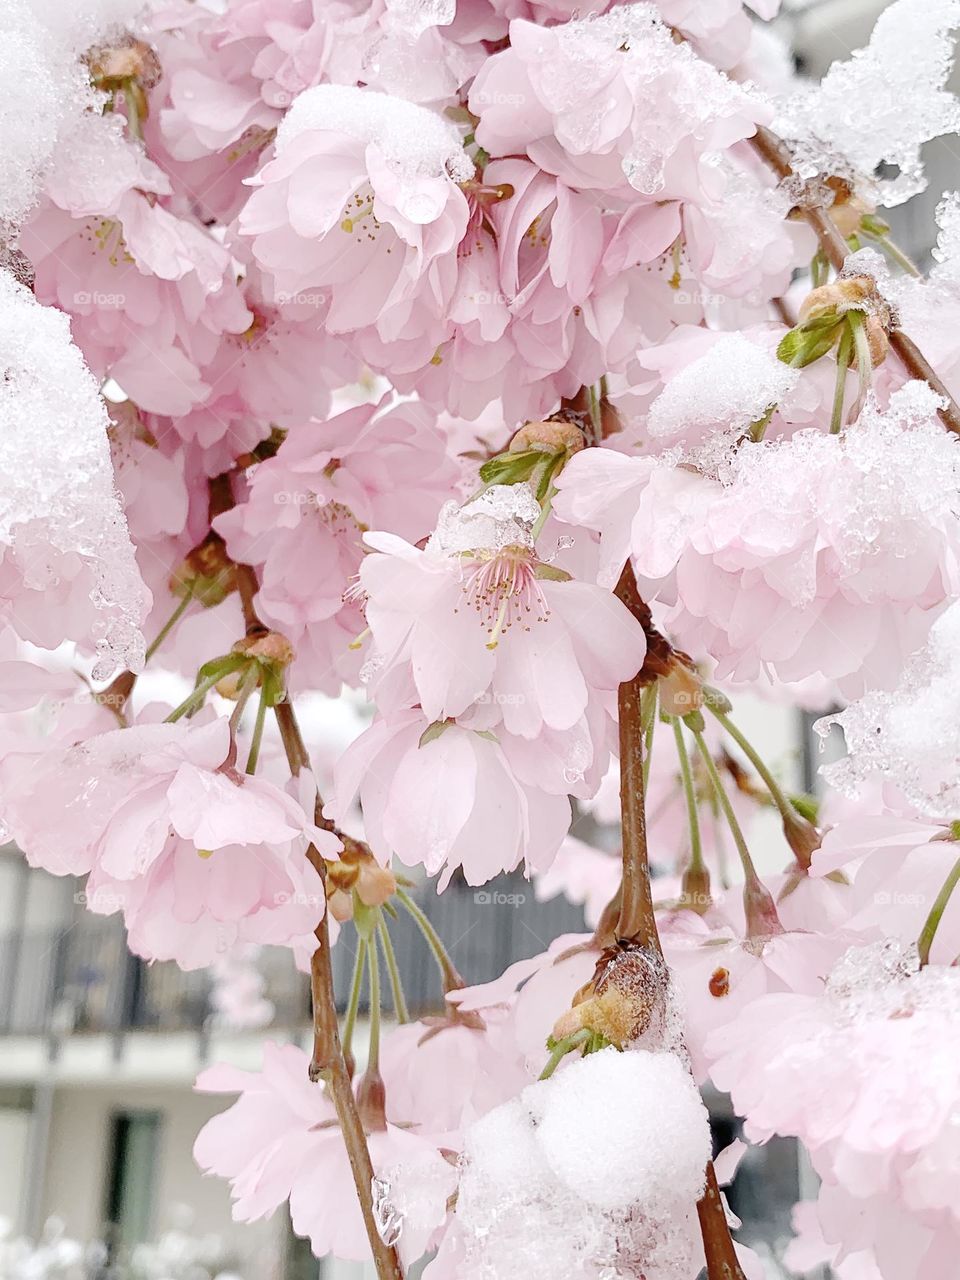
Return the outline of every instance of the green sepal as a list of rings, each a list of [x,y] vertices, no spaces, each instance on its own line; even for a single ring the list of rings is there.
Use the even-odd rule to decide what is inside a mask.
[[[268,707],[275,707],[286,700],[286,690],[282,670],[275,663],[261,663],[261,676],[260,681],[263,699]]]
[[[375,945],[375,934],[379,917],[379,908],[366,905],[354,889],[352,893],[353,905],[353,922],[359,937],[371,945]]]
[[[572,575],[558,567],[540,562],[535,568],[534,575],[537,579],[553,581],[564,582],[572,580]]]
[[[777,356],[784,363],[796,368],[804,368],[829,352],[838,340],[843,324],[843,318],[832,310],[830,314],[811,318],[787,332],[778,345]]]
[[[551,451],[539,448],[532,448],[516,452],[505,452],[488,459],[479,469],[479,477],[485,485],[502,484],[515,484],[528,480],[536,468],[549,456]]]
[[[429,743],[440,737],[452,723],[449,719],[441,721],[435,721],[428,726],[426,730],[422,733],[418,743],[418,749],[422,748]]]
[[[706,727],[704,718],[701,712],[697,708],[681,718],[683,721],[693,733],[703,733]]]
[[[203,664],[198,670],[195,683],[195,687],[210,680],[217,680],[246,666],[252,661],[247,655],[232,653],[211,660]]]
[[[887,236],[891,229],[890,225],[875,214],[864,214],[861,219],[860,226],[863,232],[869,235],[882,238]]]
[[[807,793],[790,794],[788,798],[791,805],[798,814],[815,825],[818,823],[819,807],[819,801],[817,797]]]
[[[722,691],[712,686],[704,684],[702,688],[702,694],[703,702],[711,709],[725,715],[729,715],[733,709],[732,703]]]

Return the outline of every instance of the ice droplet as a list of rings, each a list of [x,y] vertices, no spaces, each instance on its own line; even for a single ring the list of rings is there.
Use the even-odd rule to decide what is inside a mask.
[[[388,1181],[375,1175],[371,1181],[372,1205],[377,1231],[384,1244],[391,1246],[397,1243],[401,1236],[403,1227],[402,1217],[390,1198],[391,1186]]]

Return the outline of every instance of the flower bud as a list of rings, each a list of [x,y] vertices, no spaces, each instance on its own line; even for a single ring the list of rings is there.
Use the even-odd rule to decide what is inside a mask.
[[[227,553],[225,543],[219,535],[211,532],[198,546],[192,549],[172,574],[168,583],[171,593],[178,598],[190,597],[197,600],[206,607],[213,607],[220,603],[236,589],[236,567]]]
[[[881,303],[875,281],[870,276],[850,276],[812,290],[801,304],[798,315],[798,323],[825,317],[833,313],[841,315],[852,309],[869,311]]]
[[[363,903],[370,907],[380,907],[396,893],[397,884],[394,874],[389,868],[381,867],[371,855],[360,862],[356,885],[356,892]]]
[[[601,954],[593,983],[582,989],[575,999],[579,1001],[558,1020],[553,1030],[554,1038],[560,1040],[585,1027],[622,1050],[649,1031],[662,1031],[665,1022],[669,977],[663,960],[640,946],[619,944]]]
[[[582,450],[585,446],[584,436],[581,430],[569,421],[529,421],[515,433],[509,445],[509,451],[515,453],[539,447],[554,453],[566,452],[572,454]]]
[[[846,180],[834,176],[827,178],[826,185],[833,197],[829,210],[831,220],[845,239],[860,231],[863,217],[873,213],[873,206],[864,201]]]
[[[660,706],[664,714],[676,717],[683,717],[699,710],[703,703],[702,681],[698,673],[675,652],[670,655],[667,673],[659,678],[659,686]]]
[[[92,49],[87,56],[91,77],[97,87],[107,90],[116,90],[133,81],[137,81],[143,89],[151,89],[157,85],[161,77],[161,67],[155,49],[126,31],[116,43]]]
[[[262,633],[246,637],[233,645],[233,651],[246,654],[263,662],[285,667],[291,663],[295,655],[289,641],[280,633],[272,631]]]
[[[701,915],[705,914],[712,904],[710,872],[706,866],[695,867],[691,866],[686,867],[682,875],[680,904],[681,908],[693,911]]]
[[[382,1132],[387,1128],[385,1110],[386,1098],[384,1080],[376,1068],[368,1067],[361,1078],[357,1090],[357,1108],[365,1133]]]
[[[219,695],[233,702],[238,700],[246,672],[242,671],[231,671],[218,680],[214,687]]]
[[[332,917],[341,924],[351,920],[353,915],[353,901],[352,894],[341,889],[335,889],[327,894],[327,905]]]

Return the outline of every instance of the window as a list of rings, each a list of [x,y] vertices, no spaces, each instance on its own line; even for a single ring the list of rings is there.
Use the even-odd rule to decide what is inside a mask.
[[[111,1125],[105,1214],[111,1251],[141,1243],[149,1237],[152,1226],[152,1204],[161,1125],[161,1113],[154,1111],[130,1111],[113,1114]]]

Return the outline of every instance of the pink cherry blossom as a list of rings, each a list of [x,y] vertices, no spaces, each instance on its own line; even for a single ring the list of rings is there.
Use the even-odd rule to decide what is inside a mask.
[[[203,1169],[231,1181],[236,1220],[253,1221],[268,1216],[289,1198],[292,1226],[296,1233],[309,1238],[317,1257],[330,1253],[342,1259],[361,1261],[368,1256],[364,1226],[334,1108],[321,1085],[308,1081],[308,1056],[296,1046],[266,1043],[262,1071],[253,1073],[222,1065],[210,1068],[199,1076],[196,1087],[204,1092],[241,1094],[237,1101],[226,1111],[207,1122],[195,1141],[194,1156]],[[391,1193],[400,1199],[408,1185],[416,1194],[418,1212],[405,1211],[400,1249],[409,1262],[421,1256],[446,1217],[446,1201],[455,1184],[457,1175],[430,1141],[401,1125],[388,1124],[385,1130],[371,1133],[368,1139],[375,1170],[390,1179]]]
[[[642,667],[646,646],[642,628],[616,596],[592,584],[574,582],[541,562],[526,540],[501,546],[479,543],[469,551],[430,545],[422,552],[390,534],[369,534],[365,540],[378,553],[365,558],[360,576],[367,598],[365,613],[374,641],[372,693],[384,710],[417,701],[430,720],[456,718],[479,702],[491,703],[508,733],[535,739],[545,727],[560,731],[573,728],[585,713],[592,694],[611,692]],[[474,508],[468,505],[462,513],[468,525]]]
[[[717,478],[657,460],[589,450],[573,460],[559,480],[558,512],[563,518],[598,529],[606,544],[599,581],[612,582],[621,556],[630,551],[645,594],[665,601],[668,625],[686,649],[716,657],[719,678],[752,679],[766,666],[781,680],[799,680],[819,672],[849,695],[895,682],[907,654],[919,646],[949,599],[957,576],[956,524],[951,497],[923,475],[925,466],[939,477],[957,467],[955,443],[935,422],[929,388],[914,382],[897,393],[886,412],[868,405],[855,430],[837,437],[806,430],[783,442],[742,445]],[[905,480],[891,489],[892,474]]]
[[[342,754],[335,771],[335,788],[327,806],[332,817],[342,824],[356,799],[360,800],[367,839],[376,856],[385,864],[393,855],[408,866],[423,865],[430,875],[443,871],[443,885],[458,866],[469,884],[482,884],[500,872],[526,865],[528,872],[547,868],[569,827],[570,809],[566,795],[550,795],[521,783],[511,768],[508,757],[492,733],[463,728],[453,722],[436,727],[416,708],[376,721]]]
[[[746,1118],[747,1134],[759,1140],[775,1132],[802,1138],[825,1185],[821,1216],[826,1240],[854,1252],[873,1245],[881,1277],[947,1276],[946,1259],[957,1240],[957,1221],[945,1191],[956,1156],[956,1121],[959,1081],[949,1032],[960,1009],[955,970],[933,966],[916,971],[916,961],[891,942],[850,950],[831,973],[825,994],[770,994],[753,1002],[708,1042],[716,1085],[732,1090],[734,1105]]]
[[[371,90],[319,85],[301,95],[286,116],[277,136],[276,155],[257,175],[255,189],[240,215],[240,231],[251,238],[253,254],[272,285],[274,301],[297,303],[302,296],[323,291],[328,302],[323,323],[330,333],[356,335],[357,348],[372,358],[402,339],[409,368],[426,365],[445,336],[445,309],[456,283],[456,249],[466,229],[469,206],[456,180],[470,177],[470,167],[454,129],[428,110]],[[411,154],[410,140],[419,140]]]
[[[274,456],[256,467],[245,500],[213,522],[233,558],[258,567],[261,582],[256,604],[264,621],[284,633],[297,653],[295,677],[335,694],[343,677],[356,678],[361,656],[352,644],[364,629],[363,617],[350,592],[363,557],[362,529],[386,525],[416,539],[427,533],[455,474],[434,414],[413,403],[390,403],[386,396],[377,404],[357,406],[324,422],[307,423],[290,432]]]
[[[470,108],[480,116],[477,140],[494,157],[525,151],[536,164],[576,187],[597,188],[626,197],[634,194],[663,200],[697,194],[705,177],[699,165],[704,151],[716,151],[752,134],[760,109],[736,86],[677,44],[649,6],[617,7],[608,14],[547,29],[517,19],[510,24],[510,47],[487,62],[470,89]]]
[[[152,958],[175,959],[186,969],[207,963],[238,940],[289,944],[311,933],[324,909],[323,881],[305,858],[308,843],[334,857],[340,841],[313,826],[296,800],[263,778],[237,776],[227,764],[231,733],[225,720],[214,720],[204,725],[158,724],[113,730],[69,747],[7,754],[0,766],[0,799],[5,819],[30,862],[57,874],[89,875],[87,904],[97,912],[123,911],[132,950]],[[42,809],[35,804],[37,794],[46,797]]]

